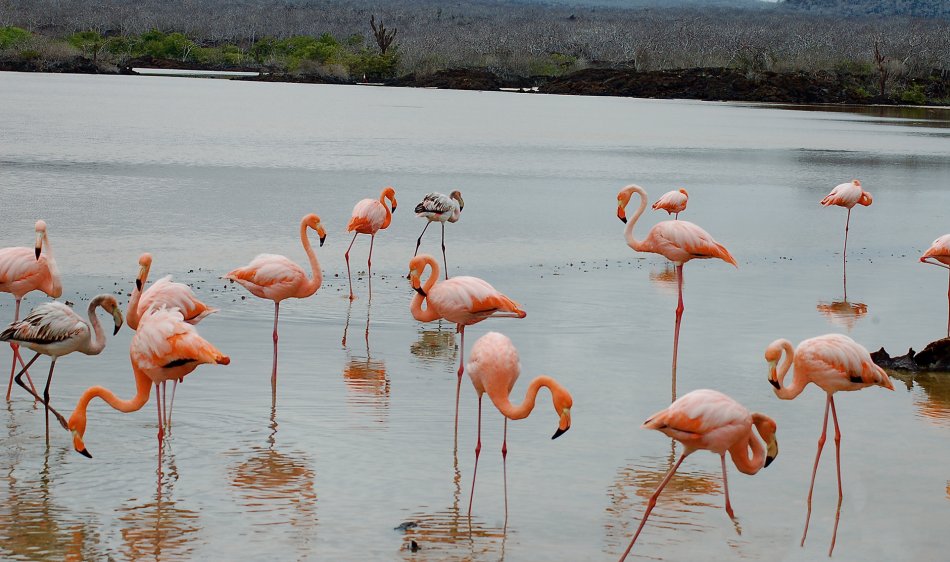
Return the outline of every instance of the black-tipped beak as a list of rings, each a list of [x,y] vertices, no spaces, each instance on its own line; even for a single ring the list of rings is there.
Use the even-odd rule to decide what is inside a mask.
[[[393,201],[392,208],[392,212],[395,212],[397,208],[397,204],[394,202]]]
[[[93,458],[91,454],[89,453],[87,449],[86,450],[85,448],[77,452],[81,453],[80,454],[88,458]]]
[[[781,388],[779,383],[777,380],[769,379],[769,383],[776,389],[780,390]]]
[[[416,292],[420,294],[421,296],[426,297],[427,297],[427,293],[421,287],[417,287],[416,289],[415,287]]]
[[[137,278],[135,282],[136,289],[140,291],[142,290],[142,283],[141,279]]]
[[[121,325],[117,324],[116,324],[114,328],[113,336],[114,334],[114,336],[120,331]]]
[[[321,248],[324,244],[326,237],[325,235],[319,238],[320,242],[320,246]]]
[[[627,222],[627,218],[624,216],[618,213],[618,217],[625,225]]]
[[[774,461],[775,457],[773,456],[767,456],[764,465],[764,467],[767,467]]]
[[[40,257],[41,253],[41,246],[36,246],[35,249],[35,257],[37,261]]]
[[[568,426],[568,427],[564,429],[560,429],[560,428],[556,431],[552,437],[552,440],[557,438],[567,432],[570,428],[570,426]]]

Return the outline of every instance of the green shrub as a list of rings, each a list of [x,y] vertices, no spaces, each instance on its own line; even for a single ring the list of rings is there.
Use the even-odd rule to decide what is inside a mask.
[[[902,90],[899,94],[899,99],[904,103],[918,105],[926,104],[927,97],[923,89],[923,84],[914,84],[909,87]]]
[[[31,33],[24,29],[12,26],[0,27],[0,49],[5,49],[19,46],[31,37]]]

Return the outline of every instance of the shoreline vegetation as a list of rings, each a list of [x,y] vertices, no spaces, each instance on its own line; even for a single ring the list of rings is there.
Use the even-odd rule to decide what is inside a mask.
[[[725,0],[700,8],[684,0],[658,7],[645,0],[634,7],[586,6],[511,0],[477,0],[447,7],[435,0],[394,0],[383,8],[366,0],[304,0],[277,3],[263,0],[253,9],[220,0],[142,0],[134,11],[122,0],[0,0],[0,71],[108,74],[135,74],[133,68],[246,71],[257,74],[232,79],[275,82],[348,84],[371,83],[393,86],[475,90],[509,90],[555,94],[805,104],[950,105],[950,11],[929,0],[899,3],[917,11],[882,15],[874,12],[884,0],[857,0],[846,4],[848,13],[836,12],[833,0],[786,0],[777,5],[747,0]],[[855,12],[860,4],[867,4],[868,13]]]

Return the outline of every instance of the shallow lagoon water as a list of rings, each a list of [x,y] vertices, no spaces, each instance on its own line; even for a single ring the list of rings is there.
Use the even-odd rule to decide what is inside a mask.
[[[170,272],[222,311],[201,323],[200,332],[233,358],[229,367],[200,367],[179,389],[160,482],[156,475],[155,406],[125,415],[94,401],[85,440],[94,460],[74,454],[66,432],[54,431],[48,449],[43,442],[43,414],[20,391],[0,412],[0,550],[4,559],[176,560],[181,559],[612,560],[626,547],[653,488],[673,461],[670,440],[638,425],[669,402],[675,283],[661,257],[638,255],[625,245],[616,212],[616,191],[634,181],[655,195],[684,186],[692,196],[684,218],[705,227],[738,258],[738,270],[718,261],[687,264],[678,391],[714,387],[777,419],[780,457],[753,478],[730,469],[732,498],[741,534],[724,513],[718,458],[702,451],[690,457],[664,493],[633,554],[649,559],[815,559],[827,553],[835,507],[834,457],[829,443],[819,469],[809,541],[798,547],[824,395],[813,387],[793,402],[778,401],[767,382],[763,348],[776,337],[799,340],[831,331],[848,333],[867,348],[902,352],[942,336],[946,323],[946,273],[915,260],[950,224],[950,116],[943,111],[897,116],[712,103],[154,78],[0,74],[0,187],[4,199],[0,245],[31,245],[35,218],[45,218],[69,300],[82,309],[97,292],[130,293],[140,252],[154,254],[153,279]],[[938,559],[947,548],[950,383],[930,375],[902,379],[894,394],[878,388],[839,395],[845,494],[835,560]],[[522,376],[513,393],[517,403],[533,375],[550,374],[574,395],[572,430],[552,442],[557,419],[544,392],[532,417],[508,425],[509,520],[505,533],[500,455],[502,420],[486,401],[482,456],[471,524],[466,516],[474,455],[476,401],[469,381],[463,380],[457,455],[452,431],[458,339],[449,323],[421,325],[410,318],[407,264],[423,222],[410,213],[424,192],[461,189],[467,202],[461,221],[446,228],[450,273],[481,276],[524,306],[528,318],[490,320],[467,329],[467,347],[489,329],[507,333],[521,352]],[[217,278],[262,251],[306,261],[296,233],[306,212],[318,212],[330,233],[318,254],[326,281],[315,297],[282,305],[277,394],[270,387],[272,306]],[[345,225],[353,204],[391,183],[400,202],[391,227],[376,238],[372,300],[365,275],[354,275],[358,300],[346,300]],[[132,332],[124,328],[98,357],[70,356],[60,361],[52,391],[54,405],[69,412],[85,387],[100,383],[127,397],[135,392],[127,353]],[[859,177],[875,203],[853,212],[849,245],[848,304],[843,304],[840,251],[845,211],[817,203],[835,184]],[[358,240],[352,255],[355,271],[364,270],[369,240]],[[422,250],[438,255],[438,229],[430,228]],[[635,232],[667,217],[648,211]],[[0,298],[0,316],[13,317],[12,297]],[[48,362],[42,358],[31,372],[42,381]],[[31,293],[24,310],[44,300]]]

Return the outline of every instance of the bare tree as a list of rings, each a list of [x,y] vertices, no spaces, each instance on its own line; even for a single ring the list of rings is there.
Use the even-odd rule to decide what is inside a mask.
[[[885,96],[885,88],[890,74],[889,59],[881,50],[883,39],[879,37],[873,40],[873,58],[878,71],[879,89],[881,97]]]
[[[370,21],[374,36],[375,39],[380,50],[380,55],[385,55],[390,47],[397,32],[397,28],[393,28],[391,31],[386,29],[385,25],[381,21],[378,27],[375,21],[375,15],[372,15]]]

